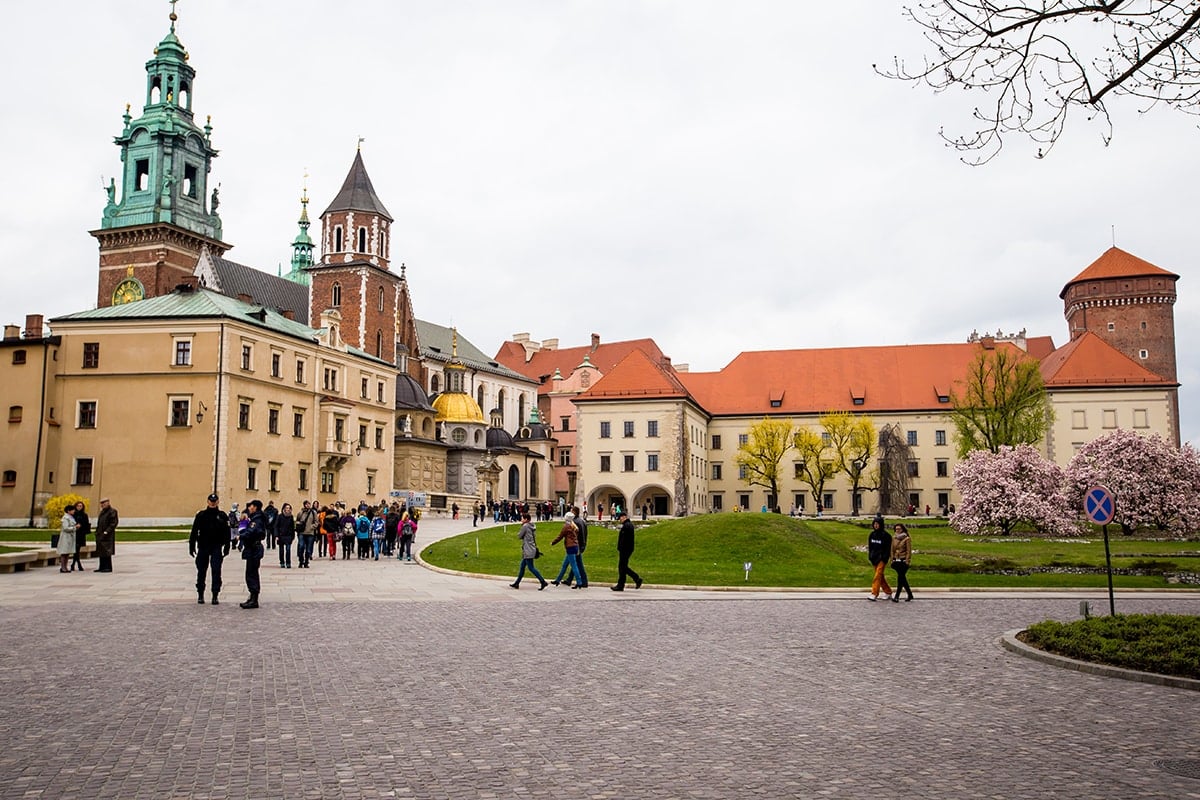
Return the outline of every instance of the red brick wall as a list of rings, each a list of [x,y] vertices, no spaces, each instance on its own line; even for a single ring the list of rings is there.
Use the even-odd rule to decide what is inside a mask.
[[[1064,299],[1064,310],[1072,340],[1090,330],[1144,367],[1170,380],[1177,380],[1173,307],[1176,298],[1175,279],[1165,276],[1114,278],[1081,282],[1070,287]],[[1141,350],[1147,350],[1148,358],[1140,357]]]

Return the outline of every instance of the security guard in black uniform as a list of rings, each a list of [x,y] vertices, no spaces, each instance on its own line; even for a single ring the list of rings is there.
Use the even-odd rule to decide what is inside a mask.
[[[189,553],[195,560],[197,571],[197,580],[198,604],[204,604],[205,578],[206,570],[211,569],[212,605],[219,605],[218,596],[222,585],[221,572],[223,557],[229,553],[231,544],[229,532],[230,528],[228,516],[219,506],[219,496],[214,492],[207,497],[207,507],[196,514],[189,538]]]
[[[249,525],[241,531],[239,546],[242,552],[242,557],[246,562],[245,580],[250,597],[239,606],[244,609],[255,609],[259,607],[258,600],[260,590],[259,567],[265,552],[263,543],[266,537],[266,521],[261,501],[256,499],[248,502],[246,506],[249,516]]]

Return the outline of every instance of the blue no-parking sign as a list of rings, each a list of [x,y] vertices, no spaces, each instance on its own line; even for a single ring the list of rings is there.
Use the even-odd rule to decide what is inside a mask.
[[[1084,502],[1086,515],[1090,521],[1096,524],[1103,525],[1110,523],[1115,515],[1115,501],[1111,492],[1103,486],[1095,486],[1088,489],[1085,495]]]

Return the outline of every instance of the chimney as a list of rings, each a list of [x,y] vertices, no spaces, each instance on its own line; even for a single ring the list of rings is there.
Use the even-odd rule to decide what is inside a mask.
[[[253,299],[250,295],[242,293],[237,294],[237,299],[241,302],[248,304],[253,304]]]
[[[981,337],[980,342],[984,350],[995,350],[995,338],[989,335]]]
[[[30,339],[40,339],[43,335],[43,327],[44,319],[43,315],[37,314],[27,314],[25,322],[25,338]]]
[[[285,309],[281,312],[283,317],[289,320],[294,320],[295,317],[293,309]]]
[[[559,340],[556,338],[542,340],[542,349],[549,351],[558,350]]]
[[[600,336],[596,333],[591,333],[591,350],[594,351],[597,349],[600,343]]]
[[[523,332],[519,333],[513,333],[513,341],[516,343],[523,344],[529,342],[531,338],[529,332]]]
[[[689,373],[689,364],[684,363],[682,364],[674,365],[674,368],[677,373]]]
[[[670,357],[664,354],[661,359],[661,365],[666,368],[670,369],[672,365]]]
[[[195,275],[189,275],[182,278],[175,288],[178,292],[191,292],[196,290],[197,286],[197,279]]]
[[[20,339],[20,327],[14,324],[4,325],[4,340],[8,341]]]

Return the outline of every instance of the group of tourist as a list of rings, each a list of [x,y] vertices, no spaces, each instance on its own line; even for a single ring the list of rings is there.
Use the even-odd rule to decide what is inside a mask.
[[[539,582],[539,592],[552,583],[556,586],[565,585],[570,587],[574,580],[574,589],[586,589],[589,584],[583,562],[583,555],[587,545],[587,523],[578,506],[574,506],[564,514],[564,523],[557,537],[551,543],[552,547],[562,540],[564,544],[565,554],[558,575],[552,582],[547,582],[537,568],[534,560],[542,555],[536,543],[536,525],[527,511],[522,514],[522,525],[517,535],[521,542],[522,558],[516,580],[509,586],[519,590],[521,581],[527,569]],[[634,551],[635,539],[634,525],[626,512],[618,510],[617,517],[621,524],[618,534],[617,546],[618,554],[618,583],[611,587],[612,591],[623,591],[628,578],[633,580],[636,588],[641,588],[643,579],[629,567],[629,559]]]
[[[84,501],[79,501],[72,506],[65,508],[62,516],[56,549],[59,558],[60,572],[65,573],[84,570],[81,555],[92,527]],[[107,497],[100,500],[101,510],[96,522],[95,542],[99,565],[95,572],[112,573],[112,557],[115,552],[115,536],[120,517]]]
[[[195,516],[189,538],[189,551],[197,567],[196,590],[199,604],[205,604],[206,576],[211,576],[211,604],[219,605],[222,561],[235,547],[246,564],[246,584],[249,596],[241,608],[257,608],[260,590],[259,567],[268,549],[277,551],[280,569],[292,568],[292,545],[296,543],[296,559],[300,568],[309,568],[315,551],[318,557],[336,561],[340,542],[343,561],[356,552],[359,560],[396,556],[397,560],[412,561],[412,546],[418,528],[419,512],[396,502],[373,507],[362,501],[355,510],[347,509],[344,503],[325,506],[305,500],[298,515],[289,502],[276,509],[273,500],[264,508],[260,500],[250,500],[239,514],[237,503],[228,514],[220,508],[218,494],[208,495],[206,507]]]
[[[868,536],[868,557],[874,571],[870,600],[877,601],[881,592],[894,603],[899,603],[902,590],[906,593],[905,602],[913,600],[913,592],[908,582],[907,575],[912,555],[912,542],[906,526],[898,522],[894,527],[894,538],[886,529],[886,525],[881,515],[876,515],[872,522],[871,530]],[[897,584],[894,595],[884,572],[889,563],[896,574]]]

